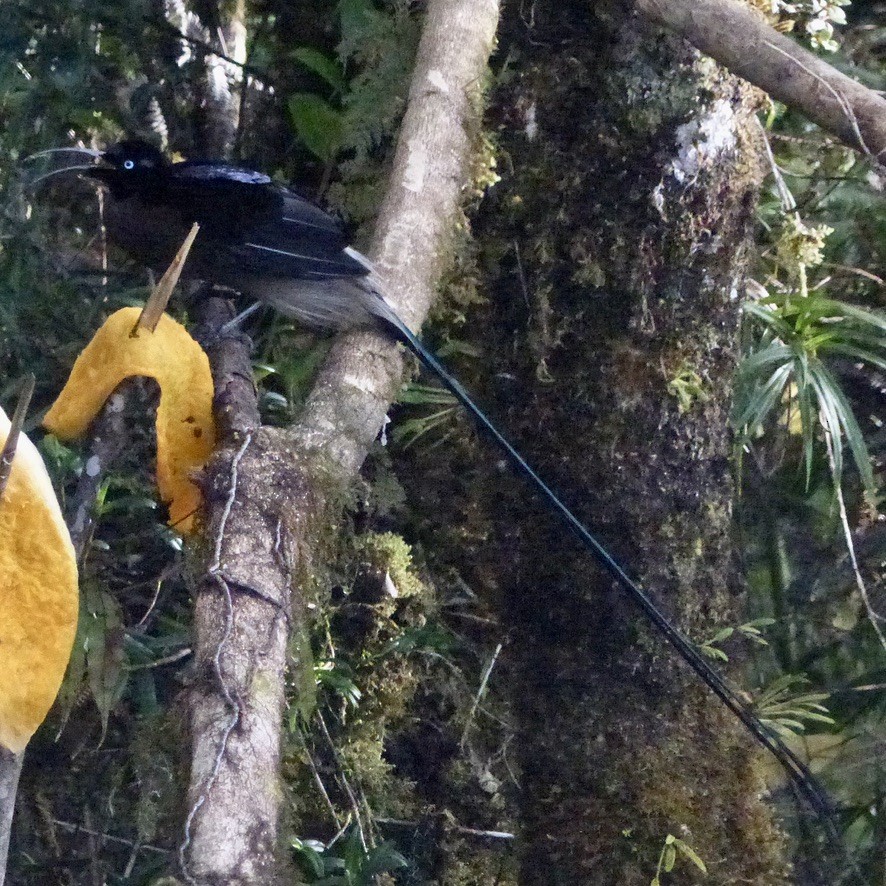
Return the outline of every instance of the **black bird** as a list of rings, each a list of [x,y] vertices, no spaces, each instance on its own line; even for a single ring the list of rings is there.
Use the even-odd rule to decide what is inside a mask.
[[[215,161],[168,162],[161,152],[143,141],[128,139],[103,152],[76,148],[53,149],[32,156],[68,151],[99,162],[66,166],[37,177],[33,183],[64,172],[80,171],[105,185],[109,192],[105,220],[110,239],[146,265],[162,272],[168,266],[195,221],[201,226],[185,267],[188,275],[237,290],[311,326],[338,330],[374,324],[386,329],[442,381],[597,561],[621,586],[692,669],[753,736],[777,758],[800,793],[821,818],[831,836],[838,840],[831,801],[803,762],[745,704],[639,586],[501,434],[463,388],[413,334],[385,298],[383,286],[368,259],[349,247],[338,222],[317,207],[260,173]]]
[[[75,148],[42,152],[34,158],[59,150],[105,161],[100,165],[67,166],[42,175],[35,182],[76,169],[105,185],[109,193],[104,219],[109,239],[143,264],[161,273],[168,267],[195,221],[201,226],[184,268],[184,275],[229,288],[268,304],[312,327],[338,330],[371,323],[373,316],[391,310],[375,293],[381,281],[366,285],[373,272],[370,261],[349,247],[339,224],[325,212],[263,174],[211,160],[170,163],[158,149],[138,139],[119,142],[104,152]]]

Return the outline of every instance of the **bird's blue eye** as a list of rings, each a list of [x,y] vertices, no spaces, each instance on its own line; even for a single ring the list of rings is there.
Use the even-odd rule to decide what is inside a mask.
[[[132,170],[135,166],[135,162],[130,159],[123,161],[123,168],[127,170]]]

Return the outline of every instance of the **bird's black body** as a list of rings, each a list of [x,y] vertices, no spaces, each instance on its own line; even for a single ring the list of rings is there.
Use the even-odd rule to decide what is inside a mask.
[[[111,238],[141,262],[157,270],[166,270],[194,222],[200,224],[200,231],[186,263],[190,274],[241,289],[242,278],[321,280],[366,276],[367,268],[344,251],[348,245],[340,226],[326,213],[264,175],[224,164],[200,161],[169,164],[160,153],[140,142],[124,142],[104,154],[110,164],[89,170],[87,175],[104,183],[110,192],[106,222]]]
[[[101,156],[105,163],[85,169],[86,175],[103,183],[109,192],[104,220],[110,239],[142,263],[158,271],[166,270],[195,221],[201,227],[185,265],[185,276],[207,280],[272,304],[276,309],[313,326],[340,329],[368,323],[379,303],[363,282],[372,273],[368,260],[349,248],[340,224],[319,208],[260,173],[218,162],[196,161],[169,163],[159,151],[141,141],[126,141],[112,147]]]
[[[80,151],[104,161],[104,165],[74,166],[56,172],[76,169],[103,183],[110,192],[105,219],[111,239],[145,264],[161,271],[167,267],[195,221],[201,227],[186,264],[189,275],[238,290],[312,325],[339,329],[372,323],[380,324],[415,354],[444,383],[594,558],[622,587],[692,669],[759,742],[774,754],[799,790],[836,837],[829,800],[803,762],[765,726],[646,594],[504,437],[461,386],[411,332],[384,297],[382,285],[367,259],[348,247],[340,226],[328,214],[259,173],[216,162],[168,163],[159,151],[140,141],[126,141],[104,152]]]

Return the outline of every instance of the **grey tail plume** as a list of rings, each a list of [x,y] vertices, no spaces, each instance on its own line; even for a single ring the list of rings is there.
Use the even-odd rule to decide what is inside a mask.
[[[785,770],[796,790],[815,812],[831,840],[840,845],[840,836],[834,822],[836,812],[830,798],[806,765],[776,734],[766,727],[752,711],[713,669],[691,641],[669,621],[656,604],[541,478],[474,402],[464,388],[420,341],[402,320],[385,297],[378,279],[372,271],[368,278],[364,278],[367,310],[376,316],[443,384],[458,400],[488,437],[502,450],[517,472],[525,478],[603,569],[610,574],[695,673],[730,711],[738,718],[755,740],[769,750]]]

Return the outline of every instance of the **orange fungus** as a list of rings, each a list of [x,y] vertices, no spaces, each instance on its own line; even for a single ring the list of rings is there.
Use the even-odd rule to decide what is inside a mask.
[[[24,435],[19,436],[8,482],[0,498],[0,744],[14,753],[21,752],[50,709],[64,676],[75,636],[78,608],[78,579],[75,553],[45,466],[37,450]],[[0,409],[0,449],[5,442],[11,425],[5,413]]]
[[[156,420],[157,452],[157,483],[162,500],[169,505],[169,523],[184,534],[193,530],[195,516],[203,499],[191,475],[204,466],[213,451],[215,434],[212,412],[213,384],[207,355],[181,324],[164,314],[153,333],[144,328],[134,331],[140,312],[138,308],[124,308],[111,315],[77,359],[67,384],[45,418],[44,426],[59,438],[67,440],[82,436],[111,393],[126,377],[143,376],[154,378],[161,388]]]

